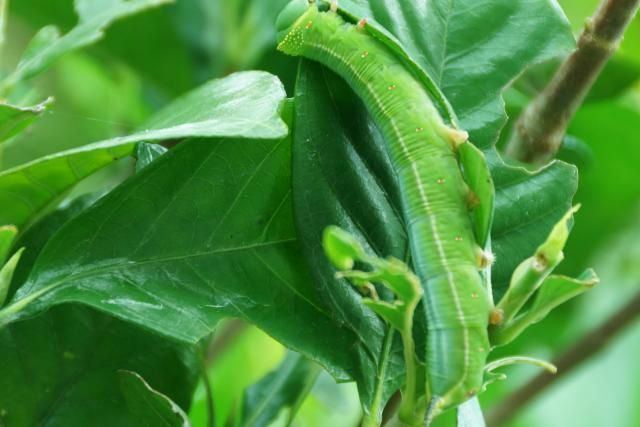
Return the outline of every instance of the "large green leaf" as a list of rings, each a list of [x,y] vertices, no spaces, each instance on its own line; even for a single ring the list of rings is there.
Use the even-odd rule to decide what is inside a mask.
[[[121,370],[119,374],[121,388],[130,411],[136,421],[136,425],[140,427],[155,427],[159,426],[174,427],[190,427],[191,425],[187,416],[183,410],[167,396],[152,388],[141,376],[134,372]]]
[[[306,61],[301,66],[296,87],[296,113],[294,133],[293,168],[293,192],[296,223],[303,251],[321,295],[330,302],[334,315],[361,337],[371,353],[380,355],[375,364],[362,367],[368,371],[367,383],[358,385],[364,405],[371,406],[377,398],[384,401],[401,385],[403,364],[400,347],[390,356],[391,347],[386,342],[389,331],[387,325],[371,311],[361,304],[361,295],[345,280],[335,278],[335,270],[325,256],[321,243],[323,230],[330,225],[338,225],[369,245],[366,249],[383,256],[391,255],[401,259],[408,259],[407,239],[401,214],[397,209],[399,202],[398,188],[388,159],[384,153],[382,136],[370,122],[366,112],[349,89],[329,71]]]
[[[0,409],[0,424],[12,427],[93,425],[91,426],[138,426],[136,418],[131,415],[119,388],[118,369],[133,370],[143,375],[154,387],[168,395],[184,408],[188,407],[195,380],[196,365],[191,351],[183,345],[174,344],[131,325],[88,309],[71,305],[53,308],[45,315],[10,325],[0,331]]]
[[[175,344],[131,325],[87,308],[67,304],[34,318],[8,326],[0,331],[0,409],[0,424],[10,427],[89,425],[109,427],[114,425],[134,427],[140,425],[133,413],[129,411],[119,385],[118,370],[126,369],[138,371],[155,387],[168,395],[184,408],[188,408],[197,377],[198,367],[195,348],[189,345]],[[32,267],[38,254],[51,236],[65,223],[92,203],[97,196],[86,196],[46,216],[20,238],[18,245],[27,248],[20,262],[16,278],[24,277]]]
[[[28,127],[36,118],[45,112],[54,99],[50,98],[37,105],[28,107],[21,107],[4,103],[0,103],[0,144],[18,134]]]
[[[158,141],[199,136],[206,137],[219,136],[257,138],[279,138],[287,134],[287,127],[279,116],[280,105],[285,96],[284,89],[276,77],[264,72],[243,72],[209,82],[177,100],[153,116],[141,132],[100,142],[52,155],[0,173],[0,222],[20,226],[26,223],[82,179],[118,159],[130,155],[138,141]]]
[[[21,81],[31,78],[43,71],[61,56],[72,51],[94,43],[102,37],[107,27],[117,20],[140,12],[150,8],[155,7],[171,2],[172,0],[82,0],[75,0],[76,8],[79,14],[79,22],[73,29],[62,37],[51,27],[47,27],[37,35],[15,70],[4,83],[5,87],[10,87]]]
[[[397,0],[371,0],[368,7],[364,0],[344,0],[339,5],[359,17],[374,18],[376,22],[394,35],[401,42],[404,49],[414,61],[425,69],[453,106],[462,128],[470,132],[471,139],[482,148],[490,146],[495,140],[506,119],[501,93],[504,87],[529,64],[543,61],[569,52],[575,44],[569,23],[555,0],[423,0],[412,2]]]
[[[301,355],[290,352],[276,369],[246,390],[243,402],[243,412],[241,424],[244,427],[266,427],[270,425],[276,420],[284,420],[283,424],[287,426],[291,423],[302,403],[314,384],[320,372],[320,368]]]
[[[230,316],[248,319],[282,342],[323,365],[338,378],[363,378],[361,366],[375,357],[362,345],[365,339],[337,320],[314,290],[296,240],[291,211],[290,172],[290,144],[288,139],[278,140],[200,140],[183,143],[160,158],[63,227],[47,244],[25,284],[19,288],[10,305],[0,312],[1,323],[13,322],[33,315],[61,302],[80,302],[179,340],[194,342],[211,332],[220,318]]]

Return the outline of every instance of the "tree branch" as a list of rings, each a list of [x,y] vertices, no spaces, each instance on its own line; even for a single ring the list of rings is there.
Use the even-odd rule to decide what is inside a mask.
[[[640,291],[630,301],[616,312],[599,327],[586,335],[576,344],[552,362],[558,369],[558,374],[554,375],[544,372],[538,375],[504,400],[489,412],[487,416],[487,425],[493,427],[503,425],[519,412],[523,407],[556,381],[566,375],[607,345],[611,339],[640,316]]]
[[[603,0],[599,8],[593,17],[588,19],[578,41],[578,47],[563,63],[547,87],[525,110],[517,122],[511,139],[507,147],[507,155],[518,160],[530,163],[541,163],[551,158],[558,150],[564,137],[569,123],[608,60],[618,47],[624,32],[640,5],[640,0]]]

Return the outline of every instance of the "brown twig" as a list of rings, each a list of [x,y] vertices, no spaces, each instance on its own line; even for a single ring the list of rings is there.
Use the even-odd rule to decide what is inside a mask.
[[[640,5],[640,0],[603,0],[600,6],[593,17],[588,19],[578,41],[578,47],[563,63],[549,84],[525,110],[516,124],[513,134],[506,151],[509,156],[518,160],[530,163],[541,163],[551,158],[560,147],[570,121],[608,60],[618,47],[624,32]]]
[[[503,425],[519,412],[523,407],[556,381],[569,373],[600,350],[606,347],[610,340],[640,316],[640,291],[630,301],[611,316],[599,327],[586,335],[576,344],[552,362],[558,369],[558,374],[554,375],[544,372],[535,377],[489,412],[486,419],[488,426],[495,427]]]
[[[227,349],[229,345],[233,343],[238,336],[247,329],[248,324],[242,320],[238,319],[231,319],[224,325],[222,330],[217,334],[208,347],[206,354],[205,361],[206,366],[212,366],[221,354]]]

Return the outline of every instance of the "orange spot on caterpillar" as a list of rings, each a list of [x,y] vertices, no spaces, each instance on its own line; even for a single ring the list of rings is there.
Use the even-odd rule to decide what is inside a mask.
[[[415,131],[417,132],[415,133],[419,133],[425,130],[424,129],[423,127],[422,127],[417,127]]]
[[[489,322],[493,325],[499,325],[503,322],[504,318],[504,311],[501,309],[495,308],[490,312]]]
[[[462,236],[459,236],[459,235],[455,237],[455,241],[461,241],[463,240]]]
[[[441,185],[445,183],[445,179],[443,178],[439,178],[438,180],[437,178],[437,183]]]
[[[479,297],[478,293],[474,292],[471,294],[471,298],[473,299],[477,299]]]
[[[367,24],[367,19],[363,18],[359,20],[357,24],[357,28],[360,30],[364,29]]]
[[[390,90],[391,91],[396,89],[398,87],[395,85],[390,85],[389,87],[388,85],[388,90]]]
[[[364,58],[368,57],[369,53],[368,51],[364,51],[361,55],[362,58]]]
[[[312,21],[308,21],[308,22],[305,26],[306,29],[310,29],[313,25],[313,22]]]
[[[467,395],[468,397],[472,397],[476,394],[476,390],[474,389],[469,389],[471,390],[467,391]]]
[[[483,347],[479,347],[478,350],[478,351],[482,353],[483,351],[484,353],[484,348]]]
[[[479,206],[481,201],[476,193],[470,190],[467,192],[467,196],[466,200],[468,209],[472,210],[478,207]]]

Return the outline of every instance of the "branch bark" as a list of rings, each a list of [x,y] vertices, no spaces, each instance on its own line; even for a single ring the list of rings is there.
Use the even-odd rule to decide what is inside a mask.
[[[569,373],[600,350],[606,347],[610,340],[640,316],[640,291],[630,301],[616,312],[599,327],[586,335],[576,344],[552,362],[558,369],[558,374],[554,375],[544,372],[538,375],[515,392],[488,413],[486,420],[488,426],[495,427],[503,425],[513,418],[522,408],[546,389],[561,378]]]
[[[513,135],[507,147],[507,156],[529,163],[541,163],[550,159],[560,147],[569,123],[608,60],[618,47],[625,30],[640,6],[640,0],[603,0],[599,8],[593,17],[588,19],[578,41],[578,47],[563,63],[547,87],[525,110],[516,124]]]

